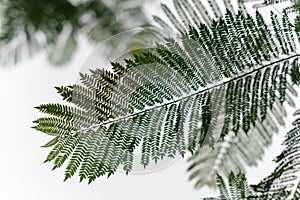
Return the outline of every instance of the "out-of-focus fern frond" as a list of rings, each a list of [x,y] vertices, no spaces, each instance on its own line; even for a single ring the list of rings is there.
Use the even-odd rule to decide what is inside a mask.
[[[233,172],[230,172],[227,179],[228,184],[226,181],[223,177],[218,174],[217,175],[216,183],[219,194],[219,196],[214,198],[212,197],[208,198],[204,198],[204,200],[258,200],[262,200],[275,199],[280,200],[287,199],[290,193],[284,189],[280,188],[281,189],[278,189],[277,193],[269,196],[264,196],[256,193],[249,185],[246,177],[244,173],[239,172],[236,176]]]
[[[247,14],[246,4],[254,0],[225,0],[221,1],[213,0],[202,1],[196,0],[183,0],[185,1],[177,0],[173,0],[173,4],[175,9],[173,12],[166,4],[162,4],[162,10],[165,15],[168,18],[165,20],[158,16],[154,16],[154,20],[160,27],[170,29],[176,30],[180,32],[185,32],[189,31],[189,26],[194,26],[192,27],[198,28],[199,24],[211,25],[213,21],[225,15],[226,11],[221,9],[222,7],[236,15],[238,11],[242,12],[243,14]]]
[[[215,135],[224,139],[230,131],[238,135],[242,129],[247,134],[258,120],[267,122],[273,127],[271,117],[266,120],[268,109],[273,107],[273,112],[277,112],[278,107],[274,106],[276,101],[282,103],[286,100],[292,104],[290,98],[288,76],[292,68],[299,71],[299,66],[295,64],[299,57],[295,48],[297,44],[293,34],[289,32],[284,27],[289,25],[272,13],[272,23],[277,34],[273,35],[261,15],[257,13],[255,18],[241,12],[235,15],[229,10],[222,19],[214,20],[210,26],[203,24],[196,27],[190,26],[187,34],[182,33],[180,39],[168,38],[151,51],[126,59],[121,63],[112,63],[113,72],[99,69],[81,75],[81,85],[75,85],[72,89],[72,102],[76,105],[68,106],[53,104],[47,104],[37,107],[40,111],[53,116],[62,120],[53,122],[53,117],[49,118],[49,122],[44,118],[36,121],[36,129],[58,137],[51,144],[52,150],[45,161],[54,161],[54,168],[60,168],[65,161],[69,159],[65,175],[66,180],[79,171],[80,180],[87,179],[91,182],[100,176],[113,174],[121,165],[126,172],[131,172],[133,165],[133,154],[135,149],[140,146],[142,151],[140,162],[145,168],[151,162],[168,157],[172,158],[177,155],[185,155],[186,151],[193,153],[202,147],[215,145]],[[70,91],[66,88],[60,88],[59,92],[67,101]],[[187,139],[183,137],[187,126]],[[71,124],[76,124],[71,128],[67,128]],[[220,125],[222,129],[215,129]]]
[[[299,199],[300,167],[300,161],[299,157],[300,153],[299,141],[300,137],[300,117],[293,122],[294,128],[287,133],[286,138],[284,142],[285,148],[281,154],[274,160],[278,165],[272,173],[271,175],[264,179],[258,184],[252,186],[258,194],[262,195],[267,199],[273,199],[269,197],[276,195],[279,191],[284,189],[291,194],[285,198],[288,199]],[[294,115],[299,117],[300,111],[299,109]]]
[[[71,59],[76,49],[79,36],[83,36],[93,43],[98,42],[129,28],[144,24],[146,20],[142,11],[143,1],[138,1],[126,0],[125,2],[117,1],[112,5],[108,5],[105,0],[81,0],[76,2],[69,0],[59,0],[55,1],[47,0],[32,0],[28,1],[18,0],[0,0],[1,21],[0,44],[0,64],[3,66],[14,64],[27,57],[43,51],[48,54],[49,61],[53,64],[58,65],[64,64]],[[132,5],[126,7],[119,5],[122,4]],[[125,24],[125,19],[131,22]]]
[[[277,124],[284,125],[284,121],[283,117],[286,113],[285,109],[277,102],[273,109],[268,111],[269,113],[266,119],[263,123],[258,120],[256,122],[255,127],[251,128],[248,134],[241,133],[237,135],[232,132],[225,137],[224,141],[216,144],[213,150],[208,153],[203,149],[200,149],[188,159],[189,166],[188,170],[190,174],[190,180],[195,181],[195,187],[199,188],[206,186],[215,187],[215,183],[214,179],[216,174],[224,176],[229,176],[230,171],[237,172],[241,170],[246,172],[246,168],[250,166],[256,166],[259,160],[261,160],[267,147],[271,144],[274,134],[278,132]]]
[[[249,165],[255,165],[257,161],[264,153],[264,149],[270,141],[271,143],[272,135],[276,132],[277,126],[273,119],[277,118],[279,124],[283,125],[284,120],[281,117],[285,114],[284,108],[277,104],[278,108],[274,108],[272,112],[277,109],[281,110],[271,114],[270,123],[264,123],[257,127],[250,129],[251,133],[247,137],[243,135],[231,135],[229,141],[225,140],[225,141],[216,145],[214,151],[212,151],[208,154],[202,149],[195,153],[189,160],[190,164],[189,171],[191,171],[190,179],[196,180],[196,187],[200,187],[204,185],[214,186],[213,176],[214,172],[224,173],[225,177],[229,173],[228,169],[236,170],[234,171],[242,170]],[[172,26],[180,32],[187,32],[189,26],[196,25],[196,30],[201,21],[209,25],[214,23],[213,19],[218,18],[221,14],[218,4],[224,4],[227,9],[235,13],[235,10],[232,1],[225,1],[216,3],[215,1],[209,1],[210,8],[207,9],[201,2],[195,1],[173,1],[176,12],[173,13],[166,5],[162,5],[163,10],[168,19],[166,22],[157,16],[154,16],[154,19],[162,28],[173,29],[169,26]],[[285,13],[283,17],[284,25],[283,29],[287,29],[286,33],[292,33],[291,27],[288,21],[287,13]],[[252,1],[238,1],[238,7],[245,14],[246,8],[244,4]],[[278,20],[273,16],[274,20],[273,24],[278,38],[280,37],[281,28],[277,26],[275,21]],[[291,77],[295,84],[299,76],[297,70],[292,70]],[[254,138],[257,132],[261,135],[259,137],[265,139],[257,142]],[[269,127],[269,125],[274,132],[267,132],[268,137],[264,138],[265,132]],[[231,45],[227,45],[227,51],[236,48],[232,42]],[[221,54],[219,50],[217,53],[221,58],[223,61],[229,58],[226,56],[220,56]],[[252,152],[253,146],[257,146],[260,151]],[[291,65],[298,69],[296,62]],[[220,25],[214,28],[219,32]],[[263,34],[271,36],[272,32],[265,33]],[[228,34],[221,30],[219,34]],[[228,41],[223,41],[220,37],[220,44]],[[265,145],[264,147],[259,143],[263,141]],[[267,47],[272,48],[270,42]],[[242,141],[246,141],[244,145],[241,145]],[[249,156],[244,156],[246,151]],[[245,101],[249,102],[249,96]],[[230,167],[224,167],[227,163]],[[273,97],[271,101],[274,102],[274,96]],[[286,38],[290,38],[288,34]],[[242,146],[247,148],[239,148]],[[207,176],[207,174],[211,174],[211,176]],[[263,117],[270,117],[267,115]],[[253,5],[257,7],[257,4]],[[266,27],[266,24],[262,25]],[[291,100],[289,102],[293,104]],[[210,169],[208,171],[204,169]],[[209,11],[214,11],[209,13]]]
[[[285,148],[279,156],[274,161],[279,164],[272,173],[271,175],[264,179],[258,184],[249,186],[246,180],[245,175],[240,173],[236,176],[230,171],[228,178],[229,186],[226,185],[224,179],[218,174],[216,183],[220,196],[217,198],[205,198],[208,199],[232,199],[230,200],[239,199],[243,199],[270,200],[277,199],[281,200],[289,199],[294,200],[299,199],[300,195],[299,194],[300,177],[299,174],[300,170],[299,153],[300,119],[300,117],[293,122],[294,128],[287,133],[286,138],[284,142]],[[300,116],[300,110],[295,112],[295,116]]]

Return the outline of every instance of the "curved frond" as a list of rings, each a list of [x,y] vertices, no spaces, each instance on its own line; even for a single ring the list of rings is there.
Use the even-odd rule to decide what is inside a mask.
[[[157,161],[166,157],[172,158],[178,155],[184,155],[188,151],[192,153],[208,145],[213,148],[217,138],[224,139],[230,131],[237,135],[242,130],[246,133],[255,126],[257,121],[266,121],[272,127],[277,127],[271,119],[267,117],[268,109],[272,107],[276,111],[275,103],[278,99],[281,104],[285,101],[292,103],[289,90],[293,93],[288,78],[290,70],[299,66],[291,64],[297,62],[299,55],[292,44],[293,36],[287,33],[285,27],[286,21],[278,19],[273,13],[273,24],[278,34],[271,36],[270,31],[261,15],[257,13],[255,18],[240,12],[235,15],[228,10],[224,18],[213,21],[210,26],[202,24],[196,28],[191,26],[187,34],[182,33],[179,40],[170,38],[157,45],[157,48],[123,61],[124,64],[113,63],[113,72],[99,69],[87,74],[81,74],[81,85],[73,86],[72,102],[76,106],[67,106],[56,104],[48,104],[37,107],[40,111],[49,114],[80,126],[66,132],[61,132],[48,161],[54,160],[55,168],[60,167],[69,156],[70,162],[66,174],[66,180],[79,171],[80,180],[87,179],[91,182],[100,176],[113,174],[120,166],[128,173],[132,170],[133,153],[138,146],[142,148],[141,164],[145,167],[152,161]],[[46,130],[49,126],[55,128],[50,122],[41,124],[36,120],[38,130]],[[62,89],[60,93],[64,95],[66,90]],[[185,6],[177,4],[180,9]],[[186,140],[184,133],[188,133]],[[220,125],[221,129],[216,128]]]

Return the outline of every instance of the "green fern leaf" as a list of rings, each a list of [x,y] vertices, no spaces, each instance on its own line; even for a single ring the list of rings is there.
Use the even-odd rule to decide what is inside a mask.
[[[145,167],[149,164],[150,160],[157,161],[166,157],[172,158],[178,155],[184,155],[187,150],[193,153],[207,146],[213,147],[220,134],[224,139],[231,130],[237,135],[243,129],[247,132],[256,125],[258,121],[265,121],[272,129],[276,130],[277,126],[272,118],[267,118],[268,108],[272,107],[276,110],[275,104],[278,98],[282,104],[285,100],[290,101],[289,84],[287,80],[288,73],[293,67],[292,63],[299,59],[299,55],[293,52],[291,47],[292,35],[286,33],[284,27],[288,22],[282,22],[272,13],[273,24],[276,34],[272,39],[268,38],[270,30],[258,12],[256,18],[240,12],[234,16],[229,10],[224,19],[215,20],[211,26],[202,24],[196,28],[191,26],[187,32],[182,31],[180,39],[166,39],[163,44],[159,44],[153,50],[124,60],[125,65],[112,63],[114,72],[99,69],[92,71],[88,74],[81,74],[81,85],[74,85],[72,91],[72,103],[76,106],[69,106],[57,104],[47,104],[36,107],[42,112],[76,125],[71,129],[66,129],[66,123],[61,126],[51,126],[48,132],[49,126],[40,120],[36,121],[38,129],[50,134],[58,128],[59,139],[48,156],[47,161],[54,161],[55,168],[59,167],[70,157],[70,161],[66,171],[66,180],[79,171],[80,181],[87,179],[89,183],[104,175],[110,176],[121,166],[128,174],[133,168],[134,150],[141,145],[142,154],[140,163]],[[163,5],[165,11],[174,22],[179,22],[167,7]],[[248,165],[254,163],[246,152],[243,152],[244,160]],[[223,128],[219,128],[220,114],[225,114],[225,123],[220,123]],[[188,129],[188,141],[184,141],[184,130],[185,124]],[[184,5],[177,2],[177,9],[183,9]],[[126,138],[121,144],[117,142],[120,138]],[[218,14],[216,5],[211,1],[212,5]],[[232,45],[238,47],[234,51]],[[219,31],[215,28],[220,24]],[[282,72],[277,77],[277,71]],[[155,145],[150,148],[150,142]],[[246,102],[243,97],[251,101]]]

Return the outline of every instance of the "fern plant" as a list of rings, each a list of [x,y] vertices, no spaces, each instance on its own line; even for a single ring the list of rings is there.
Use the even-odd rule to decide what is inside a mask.
[[[261,14],[257,12],[255,18],[246,13],[239,12],[235,15],[229,9],[224,17],[213,21],[210,25],[189,26],[186,30],[180,29],[181,35],[178,42],[173,38],[168,38],[151,51],[125,59],[123,63],[112,63],[113,72],[106,70],[95,70],[88,74],[81,74],[81,84],[59,88],[59,93],[68,101],[72,100],[73,106],[54,104],[44,104],[36,107],[42,112],[53,116],[38,119],[34,128],[55,137],[44,146],[53,148],[47,157],[46,162],[54,161],[54,169],[61,167],[69,159],[65,174],[65,179],[69,179],[78,171],[81,180],[87,179],[90,183],[100,176],[113,174],[121,165],[128,174],[132,168],[134,150],[139,146],[143,147],[140,164],[146,167],[152,159],[156,162],[165,157],[173,157],[178,154],[184,156],[187,151],[193,153],[208,145],[213,147],[216,141],[215,133],[223,140],[231,130],[237,135],[242,129],[246,134],[255,125],[258,120],[264,121],[268,113],[268,108],[273,108],[277,100],[281,105],[286,99],[290,99],[287,88],[291,88],[288,82],[288,76],[295,77],[290,71],[299,71],[297,48],[297,40],[291,31],[291,26],[286,15],[281,21],[276,14],[271,13],[272,27],[275,32],[273,36]],[[224,114],[221,131],[216,133],[216,126],[221,118],[216,111]],[[185,127],[188,127],[188,138],[184,138]]]

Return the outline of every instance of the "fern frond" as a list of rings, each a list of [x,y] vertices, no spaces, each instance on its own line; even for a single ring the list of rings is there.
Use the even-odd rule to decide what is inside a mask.
[[[242,14],[247,15],[247,10],[245,4],[252,1],[244,0],[240,0],[236,1],[228,0],[219,1],[215,0],[200,1],[196,0],[190,0],[192,1],[186,0],[182,1],[176,0],[172,0],[176,12],[172,12],[165,4],[162,4],[162,10],[164,14],[168,19],[164,20],[158,16],[154,16],[154,21],[161,27],[180,32],[185,32],[189,31],[189,26],[193,26],[197,29],[200,24],[205,24],[210,26],[214,20],[218,20],[227,13],[220,8],[224,7],[233,14],[237,14],[238,11],[234,8],[234,4],[238,4],[238,9]]]
[[[56,88],[58,94],[59,94],[64,98],[62,99],[68,102],[72,102],[73,86],[63,86],[59,87],[55,87],[55,90]]]
[[[218,198],[204,198],[204,200],[214,199],[223,200],[234,200],[251,199],[250,196],[251,191],[246,178],[245,174],[244,174],[240,172],[236,175],[232,172],[228,175],[228,181],[227,185],[225,181],[223,177],[218,174],[216,180],[218,192],[220,193]]]
[[[125,2],[120,0],[114,2],[114,5],[108,5],[108,2],[103,0],[87,0],[78,2],[74,2],[69,0],[59,1],[42,1],[38,0],[26,1],[11,1],[1,0],[1,20],[0,47],[0,62],[1,66],[13,65],[19,62],[23,59],[34,55],[43,52],[47,55],[50,62],[55,65],[62,65],[70,61],[76,50],[79,37],[83,36],[92,43],[99,42],[124,30],[144,24],[147,20],[142,9],[141,9],[145,1],[126,0]],[[90,17],[86,21],[86,16]]]
[[[249,185],[246,177],[244,173],[239,172],[236,176],[233,172],[230,172],[227,179],[227,184],[223,177],[217,174],[217,180],[216,178],[217,188],[219,193],[219,197],[217,198],[204,198],[204,200],[240,200],[244,199],[251,200],[259,200],[276,199],[280,200],[283,199],[287,199],[290,193],[283,189],[282,188],[278,189],[276,194],[274,194],[267,196],[263,194],[260,194],[253,190],[250,185]]]
[[[197,28],[191,26],[187,33],[182,32],[179,40],[167,39],[149,52],[124,60],[124,65],[113,63],[114,72],[96,69],[89,74],[81,74],[81,84],[73,86],[72,100],[74,107],[55,104],[42,105],[37,108],[41,111],[80,126],[74,130],[68,129],[69,133],[62,132],[60,137],[47,161],[58,159],[54,164],[59,168],[68,156],[71,165],[67,167],[66,180],[79,171],[80,180],[87,179],[90,183],[100,176],[113,174],[120,166],[128,173],[132,170],[132,163],[134,156],[134,151],[138,146],[142,147],[142,154],[140,163],[145,167],[152,161],[157,161],[166,157],[172,158],[177,155],[184,155],[186,151],[195,152],[207,146],[213,147],[219,135],[224,139],[231,130],[236,136],[243,129],[246,133],[260,121],[265,121],[272,129],[276,130],[276,124],[273,119],[267,117],[268,108],[273,107],[274,112],[280,113],[275,105],[278,100],[282,103],[286,100],[290,100],[289,83],[287,77],[290,70],[296,66],[291,64],[298,60],[299,56],[290,45],[292,35],[285,33],[284,23],[273,14],[273,26],[277,28],[277,35],[273,37],[270,30],[258,12],[255,19],[247,14],[239,13],[234,16],[229,10],[224,18],[215,21],[209,26],[202,24]],[[244,161],[253,164],[247,153],[243,153]],[[184,127],[187,127],[188,141],[184,141]],[[37,120],[37,127],[48,128]],[[121,145],[117,142],[120,138],[126,138]],[[177,2],[180,9],[185,6]],[[225,121],[220,117],[223,113],[225,117]],[[168,7],[163,6],[168,13]],[[238,47],[235,51],[232,46]],[[150,147],[150,143],[155,146]],[[84,155],[80,156],[83,151]]]
[[[286,115],[286,111],[280,104],[278,99],[273,109],[269,111],[269,113],[264,121],[256,120],[255,127],[252,127],[248,133],[240,133],[237,135],[232,132],[224,137],[224,141],[222,140],[216,143],[213,150],[209,151],[209,149],[200,149],[191,156],[188,160],[188,165],[189,179],[194,182],[196,188],[200,188],[204,186],[208,186],[212,187],[215,186],[214,178],[216,173],[217,173],[223,176],[229,176],[230,170],[234,172],[240,171],[245,171],[250,166],[256,166],[258,162],[264,154],[265,148],[271,144],[274,134],[278,132],[277,124],[281,124],[283,120],[282,116]],[[214,130],[219,130],[223,127],[219,127]],[[281,115],[277,115],[278,111]]]
[[[203,4],[201,1],[197,1],[193,0],[193,2],[185,1],[173,0],[173,4],[175,8],[176,12],[176,14],[174,13],[164,4],[161,5],[162,10],[168,19],[169,22],[163,20],[159,17],[158,16],[154,16],[157,23],[163,27],[171,27],[167,24],[171,24],[175,29],[176,30],[183,33],[183,32],[187,32],[189,26],[193,26],[197,27],[200,23],[204,22],[208,24],[211,24],[213,16],[210,15],[207,9]],[[218,9],[218,6],[215,0],[211,0],[213,1],[210,1],[210,6],[216,5]],[[177,13],[179,17],[179,20],[176,16]],[[216,14],[216,12],[218,11],[214,10]]]
[[[285,147],[281,154],[276,157],[275,161],[278,165],[269,177],[264,178],[259,184],[252,186],[257,193],[263,196],[267,199],[271,199],[275,195],[279,195],[278,192],[284,190],[285,190],[287,194],[285,197],[289,199],[297,199],[299,196],[299,179],[300,181],[299,174],[300,165],[299,158],[299,142],[300,124],[300,120],[298,117],[293,123],[294,128],[287,133],[286,138],[283,144]],[[295,112],[295,116],[299,117],[299,110]]]
[[[282,15],[287,15],[292,13],[296,14],[296,17],[292,17],[294,18],[294,22],[291,29],[295,30],[297,33],[298,34],[299,34],[300,28],[300,17],[299,19],[300,13],[300,5],[298,0],[264,0],[264,2],[262,6],[266,6],[273,5],[277,7],[275,8],[281,11]],[[288,2],[288,1],[291,2],[283,5],[285,6],[279,5],[277,6],[275,5],[279,3]]]

